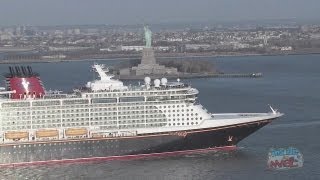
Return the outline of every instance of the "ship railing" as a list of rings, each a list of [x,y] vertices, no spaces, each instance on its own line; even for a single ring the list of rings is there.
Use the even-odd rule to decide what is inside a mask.
[[[94,138],[95,137],[120,137],[133,136],[137,136],[137,134],[138,134],[136,130],[134,131],[128,131],[122,130],[124,131],[110,131],[112,132],[98,131],[92,132]]]
[[[73,90],[75,90],[82,93],[91,93],[108,92],[119,92],[136,91],[146,91],[161,90],[178,89],[190,88],[191,86],[184,84],[185,85],[177,86],[163,86],[163,85],[159,87],[152,86],[151,85],[149,89],[145,88],[147,87],[141,86],[131,86],[129,85],[127,89],[120,89],[122,90],[116,89],[107,89],[95,91],[92,90],[87,88],[75,89]]]
[[[141,91],[141,93],[140,94],[136,94],[136,92],[132,91],[127,91],[130,92],[125,94],[126,95],[122,95],[127,97],[138,96],[168,96],[166,97],[173,96],[179,96],[192,95],[196,95],[193,93],[191,93],[187,91],[179,92],[181,91],[176,92],[174,91],[170,92],[160,91],[156,91],[149,93],[144,93],[147,91]],[[111,98],[115,98],[119,96],[118,94],[108,94],[107,97],[104,93],[103,97]],[[99,91],[101,92],[93,92],[96,94],[102,93],[102,95],[104,91]],[[87,94],[85,94],[85,97],[89,97],[89,95]],[[83,94],[82,96],[84,96]]]
[[[81,96],[76,94],[48,94],[50,95],[45,95],[44,94],[43,99],[64,99],[77,98],[81,98]]]
[[[254,117],[265,116],[269,114],[267,113],[225,113],[213,114],[215,113],[211,114],[216,117],[218,117],[217,119],[221,118],[219,119],[223,120],[225,118],[244,118],[249,117],[247,118]]]

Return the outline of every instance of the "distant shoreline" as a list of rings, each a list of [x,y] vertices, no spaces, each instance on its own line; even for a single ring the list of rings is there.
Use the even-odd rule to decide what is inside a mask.
[[[289,53],[279,53],[259,54],[255,53],[223,54],[199,53],[187,53],[165,54],[156,54],[156,58],[159,59],[171,59],[192,58],[200,58],[221,57],[238,57],[259,56],[282,56],[303,55],[307,55],[320,54],[320,52],[293,52]],[[90,58],[88,57],[84,58],[64,59],[36,59],[14,60],[0,60],[0,64],[13,64],[34,63],[48,63],[69,62],[75,62],[80,61],[78,62],[91,61],[102,61],[107,60],[105,61],[113,60],[111,61],[118,60],[131,60],[138,59],[142,56],[139,54],[127,54],[125,55],[107,55],[104,57],[99,58],[95,57]]]

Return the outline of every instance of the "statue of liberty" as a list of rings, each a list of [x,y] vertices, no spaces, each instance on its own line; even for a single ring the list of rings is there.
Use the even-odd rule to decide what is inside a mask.
[[[148,26],[144,26],[144,33],[145,37],[146,45],[147,48],[151,48],[152,37],[152,33],[150,29],[149,30]]]

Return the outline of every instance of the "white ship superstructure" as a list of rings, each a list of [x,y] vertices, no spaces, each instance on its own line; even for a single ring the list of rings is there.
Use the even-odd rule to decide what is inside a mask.
[[[280,113],[236,114],[211,114],[201,105],[196,103],[198,90],[178,81],[169,83],[164,77],[162,80],[155,79],[153,85],[149,77],[145,77],[145,84],[142,86],[124,86],[122,82],[114,79],[104,71],[102,65],[94,65],[93,67],[100,76],[100,80],[96,80],[92,82],[88,82],[86,90],[77,90],[72,94],[62,94],[58,92],[53,92],[44,95],[40,98],[26,97],[21,96],[21,99],[1,99],[1,109],[0,120],[1,126],[0,137],[4,143],[12,141],[30,141],[101,136],[105,137],[112,136],[132,136],[141,133],[150,133],[205,128],[224,125],[254,121],[269,117],[277,117],[281,115]],[[24,79],[21,84],[26,84]]]
[[[213,114],[208,112],[197,100],[198,90],[177,80],[176,82],[168,82],[166,78],[152,80],[146,76],[143,85],[135,86],[126,86],[120,81],[112,78],[113,76],[108,74],[103,65],[94,64],[93,69],[99,74],[100,79],[88,82],[84,88],[75,89],[73,93],[65,94],[58,91],[45,91],[41,81],[37,74],[32,72],[30,67],[10,68],[10,72],[7,76],[7,89],[1,89],[0,94],[0,148],[6,148],[0,156],[4,157],[2,163],[7,163],[39,160],[43,161],[69,158],[73,159],[96,156],[108,156],[137,155],[142,153],[151,154],[157,152],[172,152],[234,145],[247,136],[282,115],[282,114],[271,108],[271,113],[229,113]],[[27,149],[17,149],[17,155],[6,157],[11,151],[10,146]],[[30,148],[42,155],[38,157],[29,157]],[[61,146],[68,146],[70,152],[66,154]],[[50,149],[42,149],[47,144],[53,147]],[[97,146],[89,142],[105,143]],[[73,152],[72,148],[78,148],[79,152]],[[101,148],[98,153],[94,148]],[[49,156],[46,155],[46,151],[50,151]]]

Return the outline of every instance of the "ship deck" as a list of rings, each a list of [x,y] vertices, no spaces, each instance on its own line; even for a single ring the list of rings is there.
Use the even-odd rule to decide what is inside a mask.
[[[269,113],[224,113],[210,114],[212,115],[212,119],[210,120],[217,120],[234,119],[249,118],[256,117],[256,118],[263,117],[270,117],[270,116],[274,117],[274,116],[278,117],[284,115],[282,114],[277,112],[275,113],[271,112]]]

